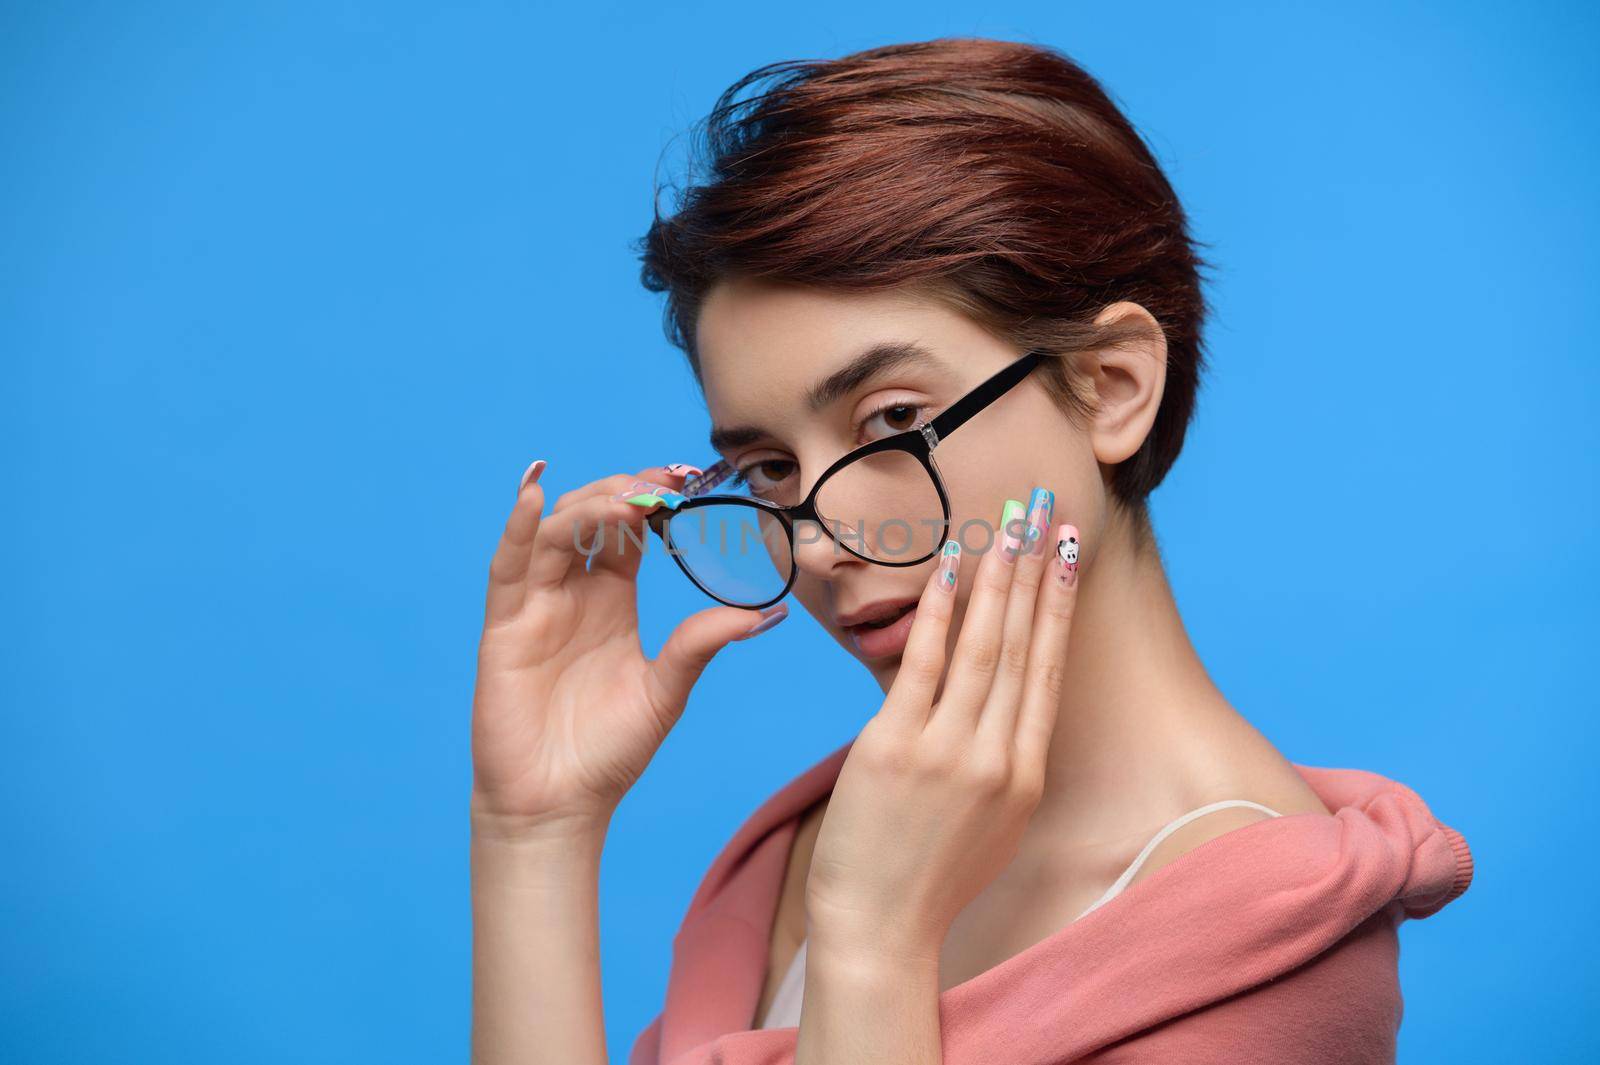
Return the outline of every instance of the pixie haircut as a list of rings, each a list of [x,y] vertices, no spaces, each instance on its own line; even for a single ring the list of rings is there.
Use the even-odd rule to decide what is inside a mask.
[[[1162,328],[1168,349],[1164,394],[1153,427],[1137,453],[1110,471],[1113,497],[1147,522],[1146,496],[1159,485],[1181,450],[1204,367],[1202,269],[1181,205],[1148,146],[1094,78],[1058,50],[1031,44],[976,38],[948,38],[869,49],[836,59],[783,61],[759,67],[730,86],[695,131],[690,180],[678,193],[673,213],[663,216],[658,185],[651,228],[638,243],[644,287],[667,295],[663,321],[669,339],[701,373],[694,329],[704,299],[716,282],[741,276],[841,292],[903,287],[944,303],[1020,349],[1039,347],[1069,356],[1040,368],[1041,381],[1077,425],[1092,411],[1090,394],[1070,365],[1070,354],[1124,343],[1143,333],[1136,318],[1097,328],[1093,321],[1104,307],[1124,299],[1142,305]]]

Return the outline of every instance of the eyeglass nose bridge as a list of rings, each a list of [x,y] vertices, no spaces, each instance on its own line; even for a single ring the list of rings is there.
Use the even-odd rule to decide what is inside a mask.
[[[827,553],[834,565],[841,559],[852,559],[857,557],[844,543],[838,529],[830,526],[830,520],[813,511],[804,516],[798,516],[787,525],[789,540],[788,554],[790,567],[796,575],[810,566],[814,573],[824,573],[830,562],[819,562],[819,553]]]
[[[825,474],[803,501],[788,508],[775,508],[789,540],[788,554],[791,572],[791,583],[800,568],[800,554],[802,549],[826,541],[833,545],[834,554],[838,554],[841,547],[853,557],[859,557],[844,544],[835,521],[830,529],[830,520],[819,512],[816,505],[817,488],[828,479]]]

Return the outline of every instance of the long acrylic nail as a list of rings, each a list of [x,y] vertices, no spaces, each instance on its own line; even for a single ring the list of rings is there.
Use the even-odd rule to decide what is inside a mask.
[[[1049,526],[1053,509],[1053,492],[1043,488],[1035,488],[1029,500],[1029,518],[1025,534],[1027,551],[1031,554],[1045,550],[1044,536]]]
[[[677,476],[683,476],[698,475],[704,472],[699,468],[688,464],[680,463],[674,463],[664,467],[665,472]]]
[[[1073,586],[1077,580],[1080,546],[1078,529],[1070,523],[1064,523],[1056,530],[1056,549],[1057,563],[1055,568],[1057,579],[1066,586]]]
[[[751,627],[743,634],[735,638],[736,641],[750,638],[771,629],[784,620],[788,615],[788,608],[781,603],[760,611],[761,619],[753,623]]]
[[[961,550],[959,542],[955,540],[950,540],[945,543],[941,557],[938,580],[939,586],[946,591],[953,592],[956,587],[961,558]]]
[[[1023,523],[1026,513],[1023,502],[1012,499],[1006,499],[1000,521],[1002,557],[1007,561],[1014,561],[1023,543]]]
[[[667,487],[649,482],[639,481],[627,490],[612,497],[615,501],[625,502],[648,508],[659,504],[663,504],[674,510],[684,502],[685,498],[682,494]]]
[[[519,483],[518,496],[529,484],[537,481],[546,467],[546,462],[542,458],[533,461],[525,470]]]

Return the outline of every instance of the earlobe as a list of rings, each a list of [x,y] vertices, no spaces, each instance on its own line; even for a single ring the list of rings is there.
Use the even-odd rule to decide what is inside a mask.
[[[1083,354],[1080,366],[1092,384],[1097,410],[1090,423],[1090,439],[1098,462],[1109,466],[1125,461],[1139,450],[1152,428],[1164,394],[1167,363],[1166,336],[1155,319],[1142,305],[1127,300],[1108,305],[1096,318],[1096,326],[1115,326],[1128,332],[1129,338]]]

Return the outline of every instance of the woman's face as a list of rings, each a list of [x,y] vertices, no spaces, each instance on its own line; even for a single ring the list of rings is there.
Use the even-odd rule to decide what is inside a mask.
[[[721,282],[709,292],[696,326],[702,382],[715,434],[733,441],[719,447],[722,458],[768,486],[789,478],[782,495],[800,500],[832,462],[864,443],[903,431],[931,417],[1023,353],[939,302],[903,291],[844,294],[743,279]],[[951,531],[969,555],[993,548],[1005,500],[1026,501],[1035,486],[1054,491],[1056,521],[1071,520],[1093,545],[1106,499],[1097,461],[1086,433],[1077,430],[1044,389],[1036,372],[941,442],[934,454],[951,502]],[[827,535],[797,536],[795,595],[809,612],[887,688],[897,672],[907,624],[894,627],[899,638],[868,637],[865,648],[857,640],[867,629],[840,623],[863,611],[915,604],[938,559],[907,567],[879,566],[852,555]],[[921,349],[861,376],[847,373],[864,352],[885,344]],[[950,641],[958,635],[969,587],[962,581]],[[826,389],[818,405],[810,400],[825,382],[846,387]],[[976,558],[968,557],[962,571],[970,573]]]

